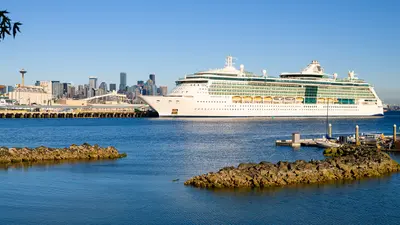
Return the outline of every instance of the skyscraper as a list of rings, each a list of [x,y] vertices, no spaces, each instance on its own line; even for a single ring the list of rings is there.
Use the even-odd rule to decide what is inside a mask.
[[[99,85],[99,89],[105,90],[104,91],[106,94],[108,89],[107,88],[107,84],[104,82],[103,82]]]
[[[51,81],[52,85],[52,94],[53,98],[56,98],[57,99],[62,97],[63,91],[63,85],[58,81]]]
[[[89,86],[88,97],[92,97],[95,96],[94,92],[97,87],[97,78],[92,76],[90,77],[89,78]]]
[[[97,78],[92,76],[90,77],[89,78],[89,88],[94,89],[98,88],[97,87]]]
[[[68,95],[68,87],[72,85],[69,83],[62,83],[62,87],[63,85],[62,90],[62,94],[66,96]]]
[[[156,85],[155,76],[155,74],[150,74],[149,76],[150,80],[152,80],[154,85]]]
[[[112,91],[116,91],[116,84],[114,83],[110,83],[109,87],[110,85],[109,89],[110,88],[111,93]]]
[[[127,84],[127,74],[125,72],[121,72],[120,75],[120,82],[119,91],[125,91]]]

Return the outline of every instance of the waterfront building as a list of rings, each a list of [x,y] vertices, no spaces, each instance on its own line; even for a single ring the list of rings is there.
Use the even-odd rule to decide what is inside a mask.
[[[127,74],[125,72],[121,72],[120,75],[120,83],[119,90],[120,92],[124,92],[126,90],[127,82]]]
[[[35,84],[35,86],[40,86],[40,81],[36,81]]]
[[[110,92],[115,91],[116,91],[116,84],[114,83],[110,83],[109,88],[110,86],[109,90],[110,88]]]
[[[225,68],[199,72],[186,76],[176,81],[177,85],[168,96],[139,96],[162,116],[227,116],[238,117],[259,116],[263,117],[274,116],[292,117],[297,116],[321,117],[330,116],[362,116],[383,115],[383,107],[382,102],[376,93],[372,85],[356,77],[354,71],[349,71],[347,78],[339,79],[337,74],[326,74],[318,61],[312,61],[305,69],[298,73],[281,73],[279,77],[268,77],[266,70],[262,71],[263,75],[259,75],[243,70],[245,66],[241,65],[239,70],[233,66],[232,57],[228,56],[226,60]]]
[[[14,100],[20,104],[23,105],[30,105],[34,104],[41,105],[47,105],[51,103],[52,98],[52,94],[44,91],[43,87],[37,86],[21,86],[19,87],[18,87],[13,91],[9,93],[9,99]]]
[[[143,87],[144,85],[144,81],[140,80],[138,80],[137,83],[138,86]]]

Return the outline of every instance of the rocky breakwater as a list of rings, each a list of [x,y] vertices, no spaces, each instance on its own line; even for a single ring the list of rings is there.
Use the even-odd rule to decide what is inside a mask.
[[[275,164],[268,162],[262,162],[258,164],[250,163],[243,163],[236,167],[227,167],[222,169],[217,172],[213,172],[191,178],[183,184],[203,188],[258,188],[289,185],[294,184],[305,184],[331,182],[337,180],[353,180],[368,177],[380,176],[392,172],[400,171],[400,165],[390,158],[388,154],[379,151],[375,148],[348,146],[327,149],[323,152],[327,158],[323,160],[312,160],[307,162],[303,160],[298,160],[294,162],[287,162],[281,161]]]
[[[6,164],[24,162],[37,162],[47,160],[78,160],[87,159],[91,160],[102,159],[114,159],[119,158],[126,157],[126,153],[119,153],[116,148],[112,147],[100,147],[97,145],[91,145],[86,143],[81,145],[72,145],[67,148],[51,148],[42,146],[35,148],[14,148],[0,147],[0,164]]]

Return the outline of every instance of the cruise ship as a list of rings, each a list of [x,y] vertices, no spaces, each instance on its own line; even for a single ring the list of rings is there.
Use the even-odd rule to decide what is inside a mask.
[[[171,93],[165,96],[138,96],[152,108],[157,111],[160,117],[314,117],[337,116],[344,117],[383,116],[383,104],[372,86],[368,83],[356,77],[354,71],[349,71],[346,78],[339,79],[337,73],[329,74],[325,73],[319,62],[314,60],[304,69],[300,72],[294,73],[281,73],[279,77],[269,77],[264,69],[261,76],[244,70],[244,64],[237,70],[233,63],[233,57],[227,56],[224,68],[198,72],[184,77],[176,81],[176,86]]]

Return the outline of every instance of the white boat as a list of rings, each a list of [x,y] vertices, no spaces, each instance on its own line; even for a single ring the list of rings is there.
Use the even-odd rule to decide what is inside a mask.
[[[383,115],[383,106],[381,101],[371,85],[356,77],[353,71],[349,72],[347,78],[338,79],[337,74],[330,75],[325,73],[318,61],[312,61],[301,73],[281,73],[279,77],[269,77],[264,69],[261,76],[244,70],[243,64],[237,70],[233,65],[233,57],[227,56],[225,68],[203,71],[188,75],[176,81],[176,86],[171,93],[165,96],[138,96],[152,108],[158,112],[161,117],[182,117],[186,116],[193,117],[283,117],[325,117],[328,110],[330,118],[337,116],[344,117],[377,116]],[[333,99],[326,102],[320,99]],[[289,100],[293,102],[284,101],[285,99]]]
[[[321,147],[325,148],[336,147],[340,147],[341,145],[342,144],[335,143],[328,140],[317,140],[315,141],[318,146]]]

